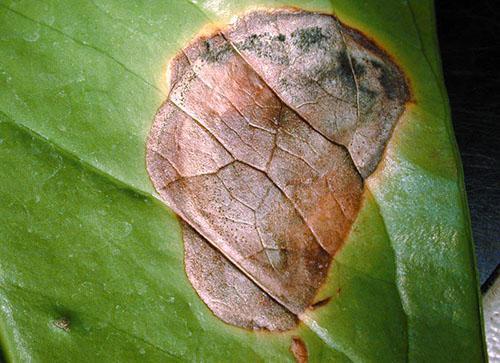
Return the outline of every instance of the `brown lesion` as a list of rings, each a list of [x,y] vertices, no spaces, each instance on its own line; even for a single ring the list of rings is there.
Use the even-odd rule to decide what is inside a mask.
[[[328,297],[327,297],[314,303],[310,306],[310,309],[314,310],[324,306],[328,304],[331,301],[332,297],[330,296]]]
[[[69,332],[71,327],[71,323],[68,317],[62,317],[54,321],[53,322],[54,326],[66,332]]]
[[[186,272],[194,287],[202,299],[214,313],[227,323],[252,330],[259,330],[280,331],[292,329],[297,325],[297,317],[270,297],[234,265],[213,247],[193,229],[184,222],[181,222],[183,233],[186,268]]]
[[[294,336],[291,343],[290,350],[292,353],[297,363],[307,363],[309,359],[308,358],[308,352],[307,347],[302,339],[299,337]]]
[[[274,11],[256,11],[243,16],[225,30],[196,39],[172,60],[170,67],[170,90],[168,98],[157,113],[148,141],[147,160],[148,172],[162,199],[181,217],[184,234],[186,272],[195,289],[211,310],[225,322],[250,329],[284,331],[297,325],[297,316],[313,303],[315,295],[324,281],[333,256],[341,246],[359,209],[364,179],[372,173],[379,161],[390,134],[408,99],[408,87],[401,71],[384,52],[330,15],[282,9]]]

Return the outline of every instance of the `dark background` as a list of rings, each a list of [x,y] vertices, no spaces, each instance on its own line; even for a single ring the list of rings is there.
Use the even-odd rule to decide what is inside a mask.
[[[497,69],[500,65],[500,18],[500,12],[494,8],[494,1],[478,0],[468,5],[461,2],[443,1],[436,0],[436,11],[438,32],[445,79],[451,105],[453,124],[463,163],[466,187],[471,214],[473,234],[475,242],[480,278],[484,290],[488,284],[487,279],[497,275],[500,261],[500,122],[500,78]]]

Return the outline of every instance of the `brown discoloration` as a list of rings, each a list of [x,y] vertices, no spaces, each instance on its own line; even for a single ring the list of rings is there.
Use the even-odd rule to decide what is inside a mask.
[[[293,10],[280,10],[270,13],[263,10],[253,12],[239,19],[234,26],[223,32],[227,38],[237,47],[244,58],[287,105],[293,109],[316,130],[329,140],[346,147],[360,174],[365,177],[371,174],[377,165],[395,122],[404,109],[404,105],[409,98],[408,88],[402,72],[375,44],[358,32],[341,24],[334,16]],[[271,57],[261,56],[271,51],[264,49],[239,48],[239,44],[244,44],[249,38],[272,37],[282,33],[285,40],[278,51],[287,55],[287,63],[277,62]],[[377,68],[374,63],[383,66]]]
[[[272,299],[250,279],[243,274],[221,254],[210,245],[195,231],[184,222],[180,222],[183,228],[184,245],[186,266],[186,272],[194,287],[202,299],[214,313],[227,323],[253,330],[263,330],[275,331],[293,329],[296,325],[296,316]]]
[[[228,323],[252,329],[285,330],[294,327],[297,316],[310,306],[327,273],[332,257],[342,244],[359,209],[364,179],[375,169],[392,129],[408,98],[408,89],[402,73],[384,52],[330,15],[283,9],[271,12],[256,11],[243,16],[227,29],[199,37],[174,58],[170,65],[170,94],[157,114],[148,141],[147,163],[150,176],[161,197],[183,220],[187,274],[197,292],[215,314]]]
[[[325,298],[319,301],[318,301],[311,305],[310,309],[314,310],[321,307],[326,305],[331,301],[332,297],[331,296],[326,298]]]
[[[69,332],[70,330],[70,320],[67,318],[63,317],[59,319],[54,321],[53,324],[58,328],[66,332]]]
[[[307,363],[308,361],[308,353],[307,348],[305,344],[301,338],[293,336],[292,340],[292,344],[291,342],[290,350],[292,353],[297,363]]]

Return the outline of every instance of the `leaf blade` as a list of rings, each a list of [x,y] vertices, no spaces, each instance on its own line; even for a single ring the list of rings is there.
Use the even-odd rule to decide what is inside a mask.
[[[35,20],[13,18],[4,5],[0,8],[1,74],[0,108],[8,117],[50,140],[96,169],[120,181],[118,188],[136,190],[149,195],[154,193],[144,169],[144,141],[154,112],[164,96],[147,83],[162,89],[162,69],[169,57],[208,20],[188,2],[156,3],[150,9],[141,3],[131,10],[112,2],[80,5],[75,10],[63,3],[45,1],[25,4],[16,10]],[[467,216],[464,211],[462,178],[450,130],[449,113],[445,102],[436,46],[432,41],[434,28],[424,31],[434,20],[426,20],[431,2],[405,3],[386,1],[392,12],[382,11],[374,4],[364,4],[364,12],[358,12],[362,2],[344,1],[316,1],[308,4],[311,8],[329,11],[333,8],[341,18],[373,35],[387,47],[410,73],[417,104],[399,130],[388,151],[391,163],[368,186],[388,225],[389,234],[400,260],[404,261],[409,253],[399,236],[398,225],[405,210],[402,206],[414,202],[433,207],[432,196],[453,196],[447,215],[452,220],[446,227],[458,233],[448,257],[454,256],[460,261],[459,272],[441,280],[431,292],[452,281],[455,299],[466,329],[444,322],[436,340],[426,339],[425,334],[436,315],[416,288],[412,290],[408,308],[413,318],[409,357],[415,359],[464,353],[456,359],[484,360],[473,257]],[[212,333],[223,331],[220,342],[230,342],[231,349],[208,349],[211,343],[204,338],[204,356],[217,360],[228,360],[236,354],[247,354],[258,359],[274,357],[290,359],[286,338],[274,338],[267,344],[261,339],[221,325],[209,319]],[[25,253],[30,245],[21,243],[15,233],[23,233],[44,219],[50,208],[41,208],[32,201],[11,199],[19,210],[17,215],[4,205],[1,215],[15,218],[1,228],[2,257],[1,268],[24,267],[25,261],[13,255],[11,249],[24,246]],[[19,170],[18,165],[36,165],[34,159],[17,157],[10,159],[9,169],[2,164],[2,180],[23,180],[26,185],[23,189],[11,182],[3,186],[2,201],[14,195],[32,195],[39,187],[35,177]],[[170,248],[181,243],[177,226],[171,215],[157,204],[151,212],[128,201],[129,196],[120,198],[120,209],[142,208],[144,215],[154,214],[156,236],[149,236],[149,242],[158,236]],[[52,302],[60,298],[59,291],[48,284],[43,287],[54,296],[31,301],[28,293],[2,289],[1,297],[20,314],[39,307],[38,318],[47,321]],[[330,328],[333,320],[320,315],[314,318],[331,334],[332,339],[346,342],[341,350],[354,359],[369,359],[377,356],[379,347],[386,349],[388,343],[376,343],[365,350],[355,351],[354,338]],[[398,209],[392,205],[397,189],[404,184],[404,172],[392,173],[391,165],[408,172],[413,181],[423,178],[439,188],[438,194],[431,187],[414,189],[430,194],[430,198],[408,198]],[[4,326],[11,316],[4,311],[1,337],[6,355],[12,360],[22,360],[22,345],[16,346],[12,326]],[[214,10],[201,6],[202,12],[209,12],[210,22],[221,21],[244,8],[246,3],[235,1]],[[316,335],[304,327],[307,343],[317,348],[317,360],[331,355],[340,360],[347,358],[324,348]],[[122,335],[105,345],[113,348],[107,357],[141,358],[138,342],[136,352],[126,356]],[[33,329],[43,338],[48,326],[42,324],[35,328],[28,314],[18,320],[21,335]],[[96,341],[83,340],[71,346],[75,359],[81,356],[81,348],[90,356],[97,354],[83,345],[97,345],[108,333],[102,333]],[[59,334],[53,339],[47,337],[39,347],[33,346],[29,354],[43,359],[45,346],[59,347]],[[60,187],[69,190],[81,166],[76,163]],[[51,173],[42,164],[57,165],[56,159],[47,152],[39,160],[40,172]],[[51,271],[42,274],[43,278],[31,273],[24,283],[39,282],[58,277]],[[211,315],[192,293],[185,292],[202,317]],[[404,335],[398,342],[398,351],[384,354],[398,360],[404,351]],[[51,26],[69,34],[77,42],[37,23],[51,23],[51,14],[55,19]],[[152,360],[169,358],[151,347],[145,354]],[[41,230],[55,234],[69,231],[63,224]],[[445,320],[457,319],[451,309],[444,309],[438,316]],[[91,303],[91,298],[82,301],[68,299],[68,304],[77,306]],[[81,104],[74,114],[65,118],[66,107]],[[32,259],[37,267],[50,268],[45,259]],[[96,189],[107,190],[110,179],[104,178]],[[193,345],[184,357],[195,357],[199,353]],[[131,287],[135,276],[129,276],[130,280],[122,279],[122,286]],[[9,270],[8,278],[23,280],[14,270]],[[432,214],[420,220],[435,221],[442,215]],[[85,42],[110,54],[112,58],[86,46]],[[79,274],[67,276],[68,281],[80,281]],[[92,203],[88,201],[87,210],[101,202],[97,197]],[[103,224],[87,222],[87,227],[102,228]],[[177,263],[177,276],[181,281],[182,264]],[[26,145],[19,153],[26,154],[34,150]],[[95,289],[96,296],[107,296],[103,289]],[[399,319],[394,319],[397,330],[405,325]],[[53,252],[50,248],[43,256],[50,261]],[[83,73],[85,88],[76,82]],[[253,347],[257,341],[264,346],[256,352]],[[359,256],[346,258],[360,265]],[[119,236],[120,221],[110,221],[117,229]],[[183,252],[177,249],[172,255],[179,259]],[[279,5],[275,2],[260,1],[261,5]],[[87,182],[83,179],[76,184],[84,189]],[[103,244],[105,236],[91,237]],[[61,98],[58,94],[62,89],[70,94]],[[353,294],[367,295],[360,289],[354,289]],[[140,255],[142,251],[134,246],[129,249]],[[454,271],[453,263],[447,263],[446,270]],[[167,39],[160,51],[155,45]],[[77,204],[83,193],[70,200]],[[418,281],[435,275],[421,274]],[[71,242],[67,241],[59,244],[67,249]],[[459,348],[453,348],[457,341],[464,342]],[[55,264],[63,270],[72,266]],[[189,27],[183,23],[186,17],[190,19]],[[26,233],[26,238],[34,243],[35,239]],[[91,271],[82,267],[82,276]],[[48,66],[53,68],[52,74],[46,72]],[[120,110],[125,103],[130,109]],[[61,78],[52,80],[47,74]],[[426,257],[438,264],[433,256]],[[120,276],[107,271],[113,278]],[[444,246],[444,236],[438,240]],[[68,358],[57,354],[53,358]],[[79,60],[68,62],[68,57]],[[128,49],[123,45],[133,43]]]

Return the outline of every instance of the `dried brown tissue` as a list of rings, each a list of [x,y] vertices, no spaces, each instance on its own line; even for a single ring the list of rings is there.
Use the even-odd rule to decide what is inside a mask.
[[[292,342],[290,348],[291,351],[297,363],[307,363],[308,361],[308,352],[307,348],[305,344],[300,337],[298,337],[294,336],[293,338],[292,336]]]
[[[376,168],[395,125],[410,98],[408,83],[403,73],[387,53],[360,32],[343,24],[333,16],[294,9],[252,10],[222,30],[206,31],[183,49],[170,63],[170,87],[168,97],[156,114],[147,145],[147,168],[153,184],[164,202],[179,215],[183,232],[186,274],[197,293],[215,315],[227,323],[252,330],[285,331],[295,328],[300,314],[310,307],[317,308],[328,304],[329,299],[314,302],[319,289],[325,281],[332,258],[342,245],[358,212],[362,200],[363,182]],[[296,357],[307,351],[304,342],[293,339],[291,348]]]

